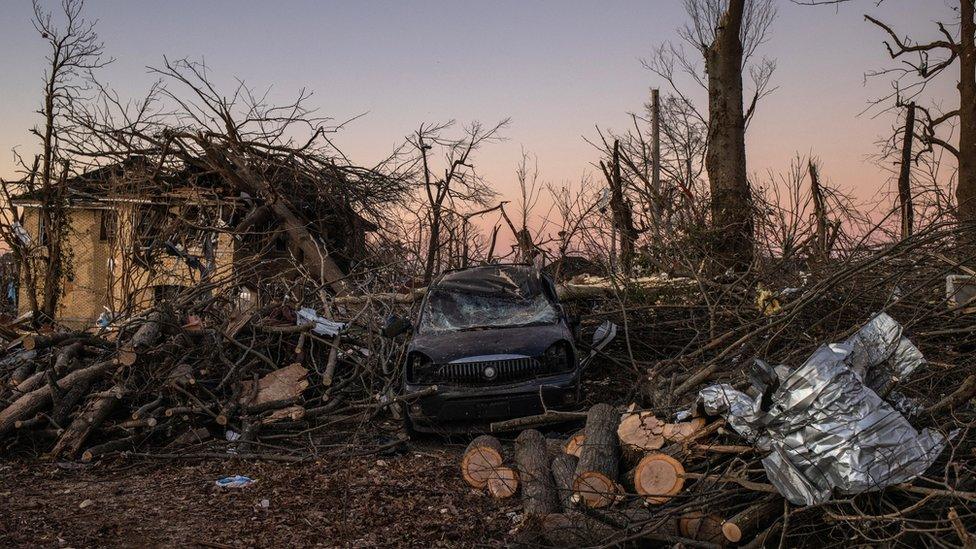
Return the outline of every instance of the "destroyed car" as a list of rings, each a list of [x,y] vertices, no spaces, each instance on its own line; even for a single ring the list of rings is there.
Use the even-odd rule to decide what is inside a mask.
[[[530,265],[488,265],[447,272],[432,283],[421,303],[415,325],[402,325],[398,332],[413,327],[412,338],[407,347],[404,382],[404,395],[438,386],[436,393],[410,402],[405,408],[410,427],[419,431],[475,431],[496,420],[538,414],[546,410],[574,407],[580,400],[581,361],[576,343],[578,326],[566,313],[558,299],[553,281]]]

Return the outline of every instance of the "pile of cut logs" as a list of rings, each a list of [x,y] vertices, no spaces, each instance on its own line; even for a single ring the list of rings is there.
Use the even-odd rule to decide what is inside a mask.
[[[772,486],[740,474],[722,473],[724,465],[752,452],[752,447],[714,442],[724,434],[724,421],[698,417],[672,424],[662,421],[649,412],[634,409],[618,410],[607,404],[597,404],[587,412],[585,428],[566,439],[549,439],[535,429],[523,430],[514,441],[514,452],[507,456],[502,442],[490,435],[477,436],[467,447],[461,459],[461,475],[468,484],[497,498],[508,498],[520,491],[526,523],[525,527],[555,546],[582,546],[613,541],[636,540],[707,547],[763,541],[784,511],[784,501]],[[703,494],[722,494],[723,509],[734,511],[722,515]]]

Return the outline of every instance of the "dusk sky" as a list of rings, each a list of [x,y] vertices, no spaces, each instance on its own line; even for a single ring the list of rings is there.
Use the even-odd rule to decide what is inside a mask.
[[[382,1],[340,2],[297,1],[255,2],[170,0],[165,2],[90,0],[85,9],[116,62],[99,74],[124,97],[139,97],[154,79],[145,66],[160,64],[163,56],[203,58],[221,83],[237,77],[258,88],[273,86],[272,96],[285,102],[303,86],[315,92],[312,101],[322,113],[342,120],[366,112],[337,136],[336,142],[353,161],[365,165],[379,160],[422,122],[479,120],[488,124],[511,116],[505,142],[488,146],[477,158],[477,167],[500,191],[509,195],[515,187],[514,171],[523,149],[537,157],[542,179],[555,183],[574,182],[590,172],[598,154],[583,138],[596,136],[595,127],[622,128],[628,124],[628,112],[640,110],[652,86],[665,86],[639,62],[659,43],[678,40],[675,30],[686,19],[680,0],[582,2],[578,1]],[[858,115],[872,98],[890,90],[887,79],[863,81],[865,72],[891,65],[881,42],[883,34],[862,19],[869,12],[918,39],[936,37],[935,19],[952,20],[943,0],[888,0],[878,9],[872,0],[855,1],[838,9],[801,7],[783,0],[769,40],[760,52],[777,60],[776,92],[762,103],[747,136],[749,173],[782,172],[796,152],[820,156],[828,179],[866,199],[884,185],[886,176],[865,158],[876,150],[875,141],[889,130],[894,117]],[[25,157],[36,150],[35,139],[26,132],[37,120],[45,44],[30,25],[31,8],[28,0],[5,0],[0,30],[0,150],[0,177],[15,177],[11,151],[16,146]],[[928,100],[952,105],[955,82],[946,79],[934,88]]]

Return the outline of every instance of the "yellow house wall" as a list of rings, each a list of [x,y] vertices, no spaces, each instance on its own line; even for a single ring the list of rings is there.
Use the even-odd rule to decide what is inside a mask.
[[[200,272],[191,269],[179,258],[156,251],[152,270],[147,269],[135,262],[132,256],[134,237],[133,225],[135,210],[130,204],[115,205],[118,222],[118,238],[112,243],[100,239],[102,209],[70,209],[69,216],[68,248],[70,252],[71,278],[65,282],[63,295],[59,302],[57,320],[70,327],[83,328],[90,327],[105,309],[114,314],[129,314],[145,310],[153,305],[154,287],[163,285],[191,287],[200,282]],[[216,272],[212,279],[219,286],[229,284],[233,277],[234,240],[230,234],[219,233],[215,253]],[[24,227],[36,243],[39,233],[40,210],[36,208],[25,208]],[[30,301],[27,295],[28,284],[22,279],[19,289],[18,305],[19,313],[30,311]],[[39,301],[42,295],[43,273],[35,273]],[[190,249],[189,254],[201,256],[203,251]]]
[[[107,264],[108,244],[100,239],[101,212],[94,209],[73,209],[68,212],[69,228],[64,248],[67,255],[66,267],[68,274],[63,286],[63,293],[59,301],[57,319],[64,324],[76,328],[87,327],[100,314],[107,303],[108,289]],[[40,209],[26,208],[24,218],[25,228],[35,243],[40,235]],[[28,284],[22,281],[19,290],[18,308],[20,313],[30,311]],[[43,271],[39,269],[35,276],[39,303],[43,298]],[[35,254],[45,255],[46,250],[40,248]],[[35,265],[44,265],[40,260]]]

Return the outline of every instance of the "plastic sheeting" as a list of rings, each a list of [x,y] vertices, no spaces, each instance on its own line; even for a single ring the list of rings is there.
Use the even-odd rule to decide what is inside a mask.
[[[875,392],[910,373],[925,362],[922,354],[902,335],[901,326],[884,312],[875,317],[844,343],[822,345],[801,367],[791,370],[781,366],[773,369],[758,361],[752,387],[761,394],[756,399],[725,384],[709,386],[699,393],[699,400],[707,414],[724,416],[731,427],[769,453],[762,461],[769,480],[789,502],[800,505],[812,505],[829,500],[833,492],[853,494],[869,491],[908,481],[923,473],[934,461],[946,444],[946,438],[939,433],[915,430],[906,418]]]

